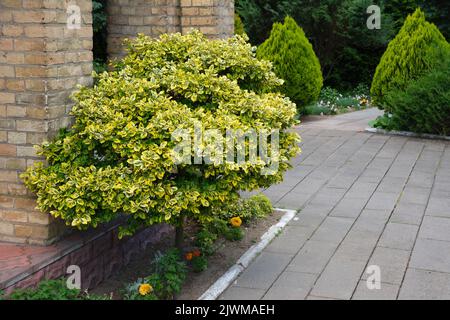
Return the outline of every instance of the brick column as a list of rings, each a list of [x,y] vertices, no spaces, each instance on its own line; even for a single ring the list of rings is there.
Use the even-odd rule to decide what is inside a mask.
[[[142,0],[138,1],[132,0],[109,0],[107,5],[108,15],[108,53],[111,58],[119,57],[123,55],[123,40],[127,38],[133,38],[139,33],[153,36],[157,36],[164,33],[172,33],[181,31],[180,22],[180,13],[179,0]]]
[[[234,32],[234,0],[181,0],[181,25],[182,33],[184,34],[195,28],[199,30],[210,38],[225,38],[231,36]]]
[[[68,125],[70,121],[68,115],[71,105],[69,97],[77,84],[89,85],[91,81],[92,63],[92,0],[0,0],[0,241],[8,241],[22,243],[45,244],[57,238],[62,228],[46,214],[36,211],[33,197],[20,181],[19,174],[35,161],[41,161],[36,155],[33,146],[52,136],[60,128]],[[68,5],[76,5],[82,10],[80,29],[67,29]]]
[[[110,0],[107,5],[109,18],[108,25],[108,50],[109,56],[113,58],[123,55],[123,47],[122,43],[125,38],[134,38],[138,32],[155,37],[163,33],[170,33],[177,32],[186,33],[195,28],[212,38],[224,38],[232,35],[234,30],[234,0],[142,0],[138,1],[130,0]]]

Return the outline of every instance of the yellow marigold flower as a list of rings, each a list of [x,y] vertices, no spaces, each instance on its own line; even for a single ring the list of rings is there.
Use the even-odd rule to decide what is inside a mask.
[[[232,226],[235,227],[240,227],[242,223],[242,221],[240,217],[232,217],[230,221]]]
[[[191,261],[193,257],[193,253],[189,252],[190,253],[186,253],[185,258],[187,261]]]
[[[153,291],[153,287],[149,284],[144,283],[139,286],[139,293],[143,296],[144,296],[152,292]]]

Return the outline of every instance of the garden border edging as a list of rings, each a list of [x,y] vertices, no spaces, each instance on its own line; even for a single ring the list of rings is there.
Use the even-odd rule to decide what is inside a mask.
[[[226,273],[215,282],[197,299],[199,300],[216,300],[238,277],[250,264],[267,246],[277,236],[279,232],[285,228],[288,223],[292,220],[298,211],[294,210],[282,209],[274,208],[274,211],[285,212],[285,213],[278,223],[270,227],[261,237],[259,242],[248,249],[237,261],[233,266],[228,269]]]
[[[401,136],[416,138],[423,138],[433,140],[441,140],[450,141],[450,136],[445,136],[430,134],[421,134],[408,131],[399,131],[393,130],[389,131],[384,129],[376,128],[366,128],[365,131],[371,133],[388,135]]]

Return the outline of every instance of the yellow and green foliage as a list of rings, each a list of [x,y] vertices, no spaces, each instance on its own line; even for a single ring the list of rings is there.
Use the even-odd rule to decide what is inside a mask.
[[[276,74],[285,81],[281,91],[295,102],[300,112],[302,112],[305,106],[317,100],[323,84],[323,80],[320,63],[315,53],[302,28],[298,26],[295,20],[290,17],[286,17],[284,24],[278,23],[274,24],[269,38],[259,47],[257,53],[259,58],[265,59],[273,62]]]
[[[420,77],[431,70],[443,57],[450,49],[449,44],[439,30],[435,25],[426,21],[424,13],[418,8],[414,13],[407,18],[403,26],[396,37],[390,42],[386,51],[383,55],[375,73],[371,88],[372,100],[375,105],[382,107],[385,97],[390,90],[404,90],[411,81]],[[388,113],[392,110],[385,109]]]
[[[281,82],[275,75],[269,62],[256,59],[254,49],[239,36],[224,40],[209,40],[197,30],[187,35],[173,34],[154,39],[142,35],[128,44],[128,55],[118,63],[114,71],[99,74],[95,87],[84,87],[74,95],[75,105],[72,110],[75,121],[71,129],[62,131],[53,141],[44,143],[39,151],[47,160],[48,166],[37,164],[27,170],[22,176],[26,185],[36,194],[39,209],[64,220],[69,225],[82,229],[109,221],[122,213],[128,216],[127,225],[121,229],[120,236],[132,234],[138,227],[163,222],[177,224],[184,215],[200,221],[212,220],[210,208],[237,199],[239,190],[252,190],[280,182],[283,174],[289,167],[288,160],[298,154],[298,135],[288,129],[295,124],[296,106],[290,100],[276,92]],[[272,161],[279,160],[279,169],[274,175],[261,175],[262,170],[267,164],[263,161],[236,163],[225,162],[218,164],[177,164],[173,154],[177,141],[172,141],[172,133],[178,129],[192,130],[198,122],[205,129],[216,129],[225,134],[225,130],[279,130],[279,152],[272,155]]]

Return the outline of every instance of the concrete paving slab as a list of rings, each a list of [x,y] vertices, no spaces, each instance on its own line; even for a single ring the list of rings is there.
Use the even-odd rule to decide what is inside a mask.
[[[236,282],[236,286],[257,289],[262,289],[267,290],[273,283],[289,263],[292,258],[292,255],[268,252],[263,252],[241,275]]]
[[[384,247],[395,249],[412,250],[414,243],[418,230],[418,226],[407,224],[393,223],[389,222],[386,227],[383,233],[379,242],[379,246]]]
[[[403,284],[398,297],[401,300],[450,300],[450,274],[417,269],[412,268],[408,268]]]
[[[293,160],[294,168],[288,172],[284,183],[265,191],[271,198],[277,200],[275,206],[301,210],[291,222],[285,232],[275,239],[227,292],[228,296],[274,299],[383,299],[409,298],[418,299],[432,298],[441,299],[450,297],[450,221],[450,143],[446,142],[398,136],[380,135],[361,132],[380,110],[372,109],[301,124],[300,130],[305,141],[301,143],[305,153]],[[368,275],[365,270],[368,265],[378,265],[381,270],[382,290],[368,290],[365,281]]]
[[[399,290],[399,285],[395,285],[386,283],[381,283],[380,289],[369,289],[365,280],[360,281],[356,290],[351,300],[396,300],[397,295]]]
[[[450,273],[450,251],[450,242],[418,238],[414,250],[413,250],[409,267],[414,268],[440,272],[445,272]]]
[[[317,275],[313,274],[302,273],[286,271],[277,279],[273,285],[268,291],[263,298],[263,300],[302,300],[306,298],[314,283],[317,278]]]

